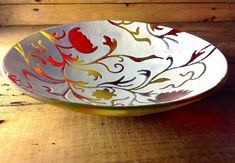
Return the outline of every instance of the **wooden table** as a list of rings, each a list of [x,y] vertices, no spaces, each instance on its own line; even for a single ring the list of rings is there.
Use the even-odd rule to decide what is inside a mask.
[[[205,22],[203,23],[161,23],[168,26],[179,28],[183,30],[197,35],[207,40],[217,46],[226,55],[231,69],[230,76],[224,87],[214,94],[205,99],[178,109],[153,115],[138,117],[127,118],[105,117],[84,114],[58,108],[33,99],[17,91],[0,77],[0,162],[64,162],[164,162],[235,162],[235,70],[234,72],[235,64],[235,22]],[[28,35],[33,32],[46,27],[44,26],[11,26],[7,27],[0,27],[0,59],[2,59],[7,50],[21,38]]]

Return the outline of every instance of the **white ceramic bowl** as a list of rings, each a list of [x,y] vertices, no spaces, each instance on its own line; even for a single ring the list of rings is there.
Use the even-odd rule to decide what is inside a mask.
[[[167,110],[178,107],[197,100],[205,96],[221,85],[226,77],[228,67],[227,62],[224,56],[215,46],[204,40],[188,33],[182,32],[179,30],[153,24],[138,22],[103,20],[101,21],[82,22],[52,27],[33,34],[27,37],[15,45],[8,53],[5,57],[3,64],[4,74],[19,90],[37,99],[67,108],[83,112],[105,115],[124,116],[133,116],[154,113]]]

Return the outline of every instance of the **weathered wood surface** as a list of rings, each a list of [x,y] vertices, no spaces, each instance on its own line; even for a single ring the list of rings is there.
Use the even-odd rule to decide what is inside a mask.
[[[227,57],[231,67],[231,74],[227,82],[224,87],[214,94],[203,100],[186,106],[182,108],[158,114],[140,117],[126,118],[104,117],[84,114],[58,108],[33,99],[17,91],[4,80],[0,77],[0,162],[165,162],[233,162],[235,159],[235,79],[234,51],[235,45],[234,28],[235,22],[229,22],[223,23],[166,23],[163,25],[179,28],[183,30],[200,36],[218,46]],[[1,60],[7,50],[24,36],[41,29],[46,26],[12,26],[12,27],[0,27],[0,54]]]
[[[84,0],[6,0],[0,0],[0,4],[51,4],[70,3],[74,4],[75,3],[199,3],[197,2],[204,3],[213,3],[217,2],[221,3],[234,2],[234,0],[88,0],[90,1]]]
[[[137,21],[160,22],[192,22],[215,21],[235,21],[235,3],[169,3],[147,4],[135,3],[131,4],[117,3],[109,3],[111,4],[104,3],[96,4],[92,3],[90,4],[21,4],[9,4],[11,5],[4,4],[0,5],[0,25],[4,26],[7,25],[30,25],[53,24],[61,24],[80,21],[84,21],[102,19],[109,19],[130,20]]]

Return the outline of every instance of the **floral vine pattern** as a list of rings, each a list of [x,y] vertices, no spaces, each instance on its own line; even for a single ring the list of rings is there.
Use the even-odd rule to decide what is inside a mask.
[[[116,26],[126,31],[137,41],[144,42],[148,42],[151,46],[151,42],[149,38],[145,37],[137,37],[140,33],[140,27],[135,27],[137,28],[133,31],[132,31],[127,28],[121,25],[130,25],[134,23],[135,22],[130,21],[128,22],[124,21],[118,22],[120,23],[109,20],[109,24],[110,22],[111,24]]]
[[[14,48],[23,59],[28,67],[21,70],[21,74],[12,73],[8,74],[9,79],[19,86],[32,93],[40,94],[35,80],[41,83],[41,88],[49,94],[50,98],[59,99],[63,99],[64,101],[77,102],[88,104],[115,106],[147,105],[151,104],[162,103],[177,100],[190,94],[193,90],[188,90],[181,89],[182,86],[191,81],[201,78],[206,71],[207,66],[203,61],[211,55],[216,49],[210,44],[195,50],[187,61],[180,65],[175,66],[173,57],[153,54],[149,54],[144,56],[138,56],[134,54],[124,54],[116,53],[119,47],[119,43],[118,39],[111,35],[105,34],[100,38],[103,44],[96,45],[89,35],[84,32],[80,26],[76,26],[69,30],[63,30],[51,32],[43,31],[39,33],[43,38],[47,40],[52,44],[56,51],[52,54],[46,44],[40,38],[35,42],[30,44],[31,51],[27,50],[19,42]],[[118,27],[122,32],[126,32],[125,35],[132,37],[135,41],[143,44],[148,43],[147,46],[151,46],[154,40],[148,36],[144,37],[142,33],[143,28],[143,24],[140,26],[134,24],[137,22],[117,21],[109,21],[105,22],[114,27]],[[162,40],[168,49],[170,48],[169,40],[178,44],[177,36],[182,32],[176,29],[171,29],[163,34],[156,34],[156,31],[161,31],[165,28],[157,25],[145,23],[145,31],[156,39]],[[144,66],[150,62],[155,63],[165,62],[166,66],[160,72],[155,72]],[[127,64],[142,65],[135,72],[133,76],[126,74],[128,71]],[[47,69],[49,66],[59,71],[60,77],[55,77],[54,72],[48,73]],[[174,82],[173,76],[167,73],[178,73],[182,79],[178,82]],[[83,79],[82,77],[78,79],[69,75],[71,71],[79,76],[83,73],[87,76]],[[201,70],[198,74],[190,68],[195,65],[200,66]],[[88,60],[83,58],[97,55],[98,53],[101,57]],[[20,77],[22,74],[24,78],[24,83]],[[64,87],[58,91],[57,87]],[[100,55],[100,49],[103,53]]]
[[[150,35],[151,35],[162,40],[164,42],[168,49],[170,48],[169,43],[166,41],[168,40],[172,41],[176,43],[177,43],[179,42],[175,39],[168,36],[178,36],[178,33],[182,32],[181,31],[177,29],[172,29],[169,31],[163,34],[157,35],[159,34],[154,34],[154,31],[160,31],[164,29],[164,28],[157,26],[159,25],[153,24],[146,24],[146,28]]]

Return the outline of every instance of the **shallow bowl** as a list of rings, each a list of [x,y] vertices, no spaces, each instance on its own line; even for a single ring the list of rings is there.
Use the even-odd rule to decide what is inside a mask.
[[[228,66],[224,55],[214,46],[210,43],[200,38],[180,30],[154,24],[140,22],[109,20],[82,22],[65,25],[57,26],[40,31],[27,37],[15,45],[6,55],[3,62],[3,66],[4,76],[7,77],[16,88],[28,95],[35,98],[64,108],[68,108],[76,111],[102,115],[123,116],[135,116],[160,112],[179,107],[198,100],[210,94],[222,85],[226,79]]]

